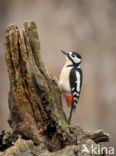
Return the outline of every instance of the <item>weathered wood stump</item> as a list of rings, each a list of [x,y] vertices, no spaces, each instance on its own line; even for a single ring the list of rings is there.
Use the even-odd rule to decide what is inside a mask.
[[[40,43],[39,39],[36,24],[32,21],[24,22],[24,29],[19,29],[16,24],[11,24],[7,29],[7,33],[5,39],[5,54],[8,70],[10,82],[10,88],[8,104],[9,103],[10,114],[9,123],[12,129],[14,134],[20,134],[23,139],[31,139],[35,145],[39,145],[44,144],[48,151],[54,152],[62,149],[69,145],[72,150],[72,145],[76,145],[78,150],[78,156],[81,152],[81,148],[79,148],[83,143],[90,144],[91,140],[94,144],[97,143],[109,140],[109,135],[101,130],[92,132],[86,131],[82,129],[77,125],[73,126],[68,125],[67,120],[62,108],[61,93],[55,80],[53,76],[49,74],[42,60],[40,52]],[[75,151],[74,154],[75,156],[77,154]]]

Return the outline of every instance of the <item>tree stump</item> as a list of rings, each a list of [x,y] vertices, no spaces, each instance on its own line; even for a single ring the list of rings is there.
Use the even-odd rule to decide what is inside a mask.
[[[91,144],[91,140],[95,144],[101,142],[109,140],[109,135],[101,130],[91,132],[81,129],[78,125],[74,126],[68,125],[67,120],[62,108],[61,93],[54,77],[49,74],[43,62],[40,52],[40,43],[36,24],[32,21],[25,21],[23,29],[19,29],[16,24],[11,24],[7,29],[5,40],[5,54],[6,62],[8,69],[10,84],[9,100],[8,101],[10,111],[9,124],[12,129],[14,134],[20,134],[23,139],[28,139],[32,140],[35,145],[39,145],[43,144],[49,152],[53,153],[59,150],[67,148],[67,145],[71,150],[73,145],[78,149],[78,153],[74,152],[74,155],[78,155],[82,152],[81,148],[80,148],[82,144]]]

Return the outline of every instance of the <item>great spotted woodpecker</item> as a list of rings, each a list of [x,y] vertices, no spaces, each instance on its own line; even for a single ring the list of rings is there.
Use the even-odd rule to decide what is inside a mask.
[[[82,71],[80,67],[81,61],[81,57],[78,53],[73,51],[71,52],[66,52],[62,50],[60,51],[65,55],[66,59],[66,63],[63,68],[60,75],[59,82],[60,87],[63,94],[66,100],[67,105],[69,109],[69,114],[68,121],[69,125],[71,120],[73,110],[74,110],[75,107],[76,109],[76,105],[78,102],[80,95],[82,83],[82,77],[83,79]]]

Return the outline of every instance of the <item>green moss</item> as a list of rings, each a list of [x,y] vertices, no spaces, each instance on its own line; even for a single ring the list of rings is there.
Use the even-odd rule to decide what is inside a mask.
[[[67,122],[65,114],[63,111],[62,107],[60,101],[61,103],[60,98],[60,92],[58,90],[54,89],[52,89],[49,96],[50,103],[51,103],[54,110],[54,115],[53,113],[54,117],[53,117],[56,122],[58,125],[59,126],[60,126],[62,130],[67,130],[68,125]]]

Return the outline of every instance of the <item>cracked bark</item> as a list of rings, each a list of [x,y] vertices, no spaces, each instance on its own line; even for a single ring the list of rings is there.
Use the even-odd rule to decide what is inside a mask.
[[[61,93],[56,82],[54,77],[49,74],[45,66],[41,57],[40,48],[40,43],[37,29],[36,24],[32,21],[25,21],[24,24],[24,28],[20,29],[14,24],[9,25],[7,29],[5,40],[5,54],[6,62],[8,69],[10,84],[9,100],[8,101],[9,105],[10,113],[9,123],[12,129],[14,134],[20,134],[23,139],[31,139],[35,145],[39,145],[44,144],[49,151],[54,152],[62,149],[69,145],[75,145],[78,147],[92,139],[93,143],[97,143],[109,140],[109,135],[101,130],[91,132],[81,129],[78,125],[74,126],[68,125],[67,120],[62,108]]]

